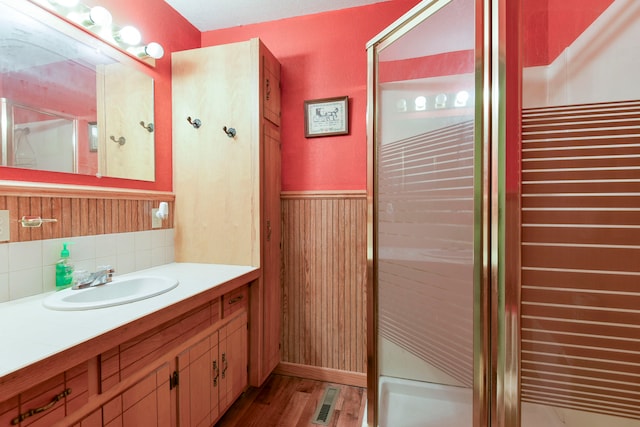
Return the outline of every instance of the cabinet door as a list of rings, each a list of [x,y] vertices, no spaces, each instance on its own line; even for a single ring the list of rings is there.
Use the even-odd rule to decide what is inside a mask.
[[[115,63],[98,67],[98,117],[100,173],[105,176],[150,181],[155,180],[155,165],[154,132],[150,132],[139,122],[143,122],[145,126],[153,122],[154,115],[153,104],[153,80],[146,74],[132,69],[122,64]],[[118,143],[122,137],[123,144]]]
[[[247,318],[246,313],[229,323],[226,327],[226,339],[223,347],[221,342],[222,377],[224,378],[226,390],[226,406],[230,406],[242,393],[245,389],[248,383],[248,374],[247,370],[248,358],[248,349]]]
[[[264,343],[263,363],[264,367],[264,375],[267,376],[276,366],[280,360],[281,300],[281,207],[280,194],[281,186],[280,167],[281,163],[280,134],[279,128],[265,120],[264,127],[264,172],[264,219],[265,233],[263,245],[264,258],[262,283],[264,288],[264,319],[263,323]]]
[[[275,125],[280,126],[281,111],[280,70],[281,68],[279,63],[267,49],[263,46],[262,51],[262,95],[263,113],[264,117]]]
[[[259,133],[257,129],[258,85],[258,61],[255,43],[243,42],[173,53],[172,58],[174,167],[174,192],[180,195],[175,204],[175,253],[176,261],[248,265],[259,266],[259,249],[255,237],[258,233],[259,218],[256,214],[260,201],[258,154]],[[224,133],[223,127],[236,129],[237,135],[231,139]],[[201,120],[201,126],[197,129],[188,123],[188,118]],[[202,220],[202,212],[207,212],[207,221]]]
[[[172,426],[170,413],[171,401],[171,396],[169,384],[169,379],[171,370],[168,363],[165,363],[155,371],[149,374],[135,385],[122,394],[122,427],[156,426],[161,427],[168,427]]]
[[[76,427],[103,427],[103,422],[102,413],[101,409],[98,409],[82,420]]]
[[[179,381],[178,390],[178,410],[180,426],[189,426],[194,427],[210,425],[218,415],[218,393],[220,364],[218,358],[218,334],[217,332],[193,345],[178,356]]]

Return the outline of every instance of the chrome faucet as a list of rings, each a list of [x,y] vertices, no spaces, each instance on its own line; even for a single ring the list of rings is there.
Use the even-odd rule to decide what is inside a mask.
[[[78,280],[71,288],[75,290],[82,289],[103,285],[112,281],[112,277],[115,270],[110,266],[99,267],[99,270],[93,273],[91,273],[86,277]]]

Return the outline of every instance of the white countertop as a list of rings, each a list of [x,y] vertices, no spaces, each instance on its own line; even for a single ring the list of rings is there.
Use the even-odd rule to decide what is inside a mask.
[[[145,275],[157,275],[175,278],[180,282],[177,287],[163,294],[142,300],[117,306],[83,311],[56,311],[45,308],[41,303],[51,292],[0,304],[0,379],[11,373],[148,315],[255,270],[255,267],[247,266],[183,263],[172,263],[123,275],[117,277],[129,277]]]

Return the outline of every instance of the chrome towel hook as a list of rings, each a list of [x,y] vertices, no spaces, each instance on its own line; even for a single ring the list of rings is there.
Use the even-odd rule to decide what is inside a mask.
[[[202,124],[201,120],[196,118],[192,120],[193,119],[189,116],[187,119],[188,123],[192,125],[195,129],[198,129]]]
[[[147,123],[149,124],[145,125],[144,121],[140,121],[140,125],[144,128],[150,133],[151,133],[154,131],[154,127],[153,123]]]
[[[228,128],[228,130],[226,126],[225,126],[222,128],[225,133],[226,133],[228,137],[232,138],[236,136],[236,132],[235,128]]]
[[[125,137],[121,136],[116,140],[116,138],[112,135],[111,134],[110,139],[113,141],[117,143],[121,146],[125,144],[126,142],[126,141]]]

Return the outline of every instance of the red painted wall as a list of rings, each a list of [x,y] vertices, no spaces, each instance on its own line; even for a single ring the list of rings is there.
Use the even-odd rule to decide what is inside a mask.
[[[114,0],[82,0],[88,6],[101,5],[108,8],[113,15],[114,23],[121,25],[133,24],[141,31],[144,42],[156,41],[163,45],[166,56],[156,61],[156,67],[152,68],[140,63],[139,68],[154,77],[155,99],[155,135],[156,181],[150,182],[127,180],[112,178],[97,178],[93,176],[37,171],[9,168],[0,168],[0,179],[56,183],[89,185],[163,191],[172,191],[172,155],[171,80],[171,70],[170,51],[192,49],[200,46],[200,32],[190,24],[163,0],[154,1],[152,8],[147,1]]]
[[[258,36],[279,60],[282,66],[282,191],[366,190],[366,148],[367,64],[366,43],[418,3],[418,0],[396,0],[372,5],[208,32],[202,33],[202,47],[246,40]],[[303,104],[305,100],[340,96],[350,96],[350,135],[310,138],[304,138],[304,113]]]
[[[523,36],[524,54],[524,67],[547,65],[553,62],[568,46],[572,44],[579,35],[583,33],[602,12],[612,4],[614,0],[523,0],[522,5],[522,22],[524,30]]]

